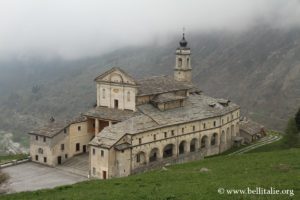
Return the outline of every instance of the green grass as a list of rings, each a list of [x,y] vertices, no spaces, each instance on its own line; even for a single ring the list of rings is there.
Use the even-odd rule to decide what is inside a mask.
[[[230,199],[270,199],[274,200],[291,199],[289,195],[240,195],[218,194],[217,188],[234,189],[244,189],[248,187],[253,188],[257,187],[268,188],[272,187],[278,189],[293,189],[295,194],[294,199],[299,199],[300,191],[300,187],[299,183],[300,177],[300,149],[290,149],[279,151],[247,154],[232,156],[222,156],[210,158],[195,162],[171,166],[165,171],[161,170],[153,171],[138,175],[104,181],[98,180],[88,181],[71,185],[58,187],[54,189],[20,193],[2,196],[2,199],[39,199],[43,200],[52,199],[58,200],[69,199],[108,200],[112,199],[129,200],[141,199],[148,200],[177,200],[182,199],[193,200]],[[204,167],[211,171],[204,173],[199,170]]]
[[[286,135],[278,132],[272,131],[271,131],[267,133],[273,135],[282,135],[283,137],[279,140],[275,142],[259,147],[248,152],[245,153],[248,153],[267,152],[274,151],[278,151],[288,149],[290,148],[287,143],[287,139]]]
[[[0,164],[1,164],[14,160],[18,160],[23,159],[28,157],[28,155],[26,154],[17,154],[15,155],[8,155],[0,156]]]

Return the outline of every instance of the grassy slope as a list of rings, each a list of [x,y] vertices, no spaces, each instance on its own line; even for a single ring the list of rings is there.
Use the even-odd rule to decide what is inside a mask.
[[[29,156],[26,154],[19,154],[15,155],[10,155],[0,156],[0,164],[1,164],[14,160],[18,160],[27,158]]]
[[[0,199],[57,199],[87,199],[91,200],[96,199],[103,199],[107,200],[112,199],[128,199],[132,200],[137,199],[203,199],[241,199],[244,197],[237,195],[221,195],[217,193],[217,189],[221,187],[227,189],[233,188],[238,189],[243,189],[249,187],[253,188],[258,186],[265,188],[275,187],[277,189],[294,189],[296,197],[300,195],[299,181],[300,179],[300,149],[291,149],[279,151],[260,153],[254,153],[235,156],[223,156],[210,158],[200,161],[168,167],[168,171],[154,171],[124,178],[102,181],[97,180],[80,183],[74,185],[59,187],[52,190],[42,190],[34,192],[28,192],[15,194],[4,196]],[[289,199],[290,197],[286,195],[247,195],[244,199]],[[202,173],[199,171],[203,166],[211,170],[206,173]]]

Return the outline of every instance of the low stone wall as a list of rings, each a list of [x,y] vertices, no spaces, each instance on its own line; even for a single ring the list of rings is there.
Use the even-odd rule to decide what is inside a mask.
[[[30,158],[24,158],[26,159],[14,160],[10,161],[2,164],[0,164],[0,169],[16,165],[21,164],[27,162],[31,161],[30,160]]]
[[[131,172],[131,174],[135,174],[151,170],[156,169],[158,169],[164,166],[169,165],[175,164],[184,163],[192,161],[200,160],[204,158],[205,152],[201,151],[196,151],[198,152],[194,152],[186,153],[181,155],[177,155],[172,157],[159,159],[159,160],[152,162],[149,163],[134,169]]]

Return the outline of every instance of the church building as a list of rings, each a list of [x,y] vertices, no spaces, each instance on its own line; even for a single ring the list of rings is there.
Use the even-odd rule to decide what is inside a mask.
[[[61,123],[52,119],[49,124],[39,129],[30,132],[30,153],[32,161],[52,166],[62,165],[66,161],[79,154],[87,153],[89,154],[87,175],[94,178],[105,179],[116,177],[122,177],[160,167],[166,164],[179,163],[202,159],[208,156],[219,154],[232,147],[234,142],[239,136],[240,107],[229,100],[213,98],[206,95],[193,84],[192,78],[191,51],[183,33],[183,36],[176,51],[174,75],[154,76],[139,80],[133,77],[118,67],[114,67],[95,78],[97,99],[97,106],[93,108],[74,120]]]

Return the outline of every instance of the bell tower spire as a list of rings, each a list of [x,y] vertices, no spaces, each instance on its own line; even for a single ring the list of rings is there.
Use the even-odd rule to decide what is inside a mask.
[[[191,57],[190,59],[191,52],[189,46],[188,48],[188,43],[185,38],[184,28],[183,31],[182,38],[179,43],[179,47],[176,50],[176,62],[174,70],[174,76],[175,80],[183,82],[187,82],[191,83],[192,81],[192,76],[191,71],[192,73],[191,62]]]

